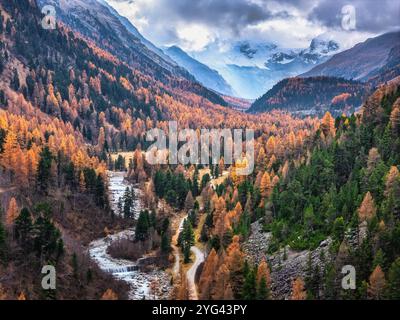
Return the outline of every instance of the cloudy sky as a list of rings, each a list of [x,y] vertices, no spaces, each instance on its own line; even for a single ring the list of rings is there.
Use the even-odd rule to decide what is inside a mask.
[[[305,48],[314,37],[323,34],[333,35],[347,47],[365,39],[388,31],[399,29],[400,13],[400,0],[245,0],[105,0],[123,15],[130,19],[144,36],[159,46],[178,45],[187,51],[200,51],[210,44],[227,44],[242,40],[248,40],[254,42],[271,42],[285,48]],[[342,8],[347,5],[352,5],[355,10],[355,30],[345,31],[342,26]]]

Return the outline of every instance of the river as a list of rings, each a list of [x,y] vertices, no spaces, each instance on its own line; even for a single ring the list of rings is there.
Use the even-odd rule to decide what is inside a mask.
[[[150,272],[143,272],[138,269],[136,262],[120,259],[115,259],[108,254],[107,250],[111,243],[122,238],[133,239],[135,232],[133,229],[126,229],[116,234],[107,236],[107,237],[93,241],[89,246],[89,252],[90,256],[104,272],[110,273],[116,278],[128,283],[130,288],[128,295],[130,300],[153,299],[168,299],[171,290],[170,281],[170,276],[165,272],[161,270],[154,270]],[[111,208],[118,215],[118,202],[120,197],[122,197],[127,187],[133,187],[125,179],[125,172],[108,172],[109,182],[109,197]],[[142,207],[140,199],[141,191],[133,186],[136,197],[135,202],[135,217],[137,218]],[[150,289],[152,283],[156,284],[157,290]]]

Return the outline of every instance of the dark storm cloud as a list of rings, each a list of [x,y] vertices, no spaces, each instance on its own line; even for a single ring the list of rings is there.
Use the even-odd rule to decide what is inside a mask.
[[[272,17],[271,13],[267,9],[256,4],[241,0],[218,0],[198,1],[176,0],[171,2],[171,4],[179,15],[183,18],[190,21],[195,21],[207,23],[214,25],[244,26],[254,24],[268,19]]]
[[[337,0],[333,1],[329,0],[320,0],[318,4],[314,9],[308,18],[319,21],[328,27],[340,27],[342,18],[341,13],[341,8],[346,5],[353,5],[356,10],[356,19],[357,23],[356,28],[357,30],[377,33],[381,33],[398,28],[400,28],[400,0]]]
[[[236,31],[247,26],[256,24],[260,22],[268,20],[275,17],[285,18],[289,17],[289,13],[285,11],[277,12],[273,14],[268,10],[266,5],[267,1],[262,1],[258,4],[247,0],[157,0],[156,8],[164,9],[159,12],[159,16],[171,14],[171,18],[178,18],[179,20],[191,23],[196,22],[216,27],[226,28],[230,28]],[[116,2],[127,2],[126,0],[113,0]],[[133,3],[136,1],[132,0],[128,1]]]

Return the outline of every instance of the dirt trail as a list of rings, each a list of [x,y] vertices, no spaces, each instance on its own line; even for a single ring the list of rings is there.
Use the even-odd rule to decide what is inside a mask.
[[[197,270],[201,263],[203,263],[205,259],[205,255],[202,250],[195,246],[194,245],[191,249],[192,252],[195,256],[195,261],[191,267],[187,272],[187,278],[189,289],[189,299],[192,300],[198,300],[198,293],[195,281],[195,275],[196,277]]]

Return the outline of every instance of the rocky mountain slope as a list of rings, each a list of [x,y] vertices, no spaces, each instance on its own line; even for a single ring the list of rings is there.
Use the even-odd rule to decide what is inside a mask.
[[[381,69],[393,67],[393,63],[398,64],[399,54],[400,32],[387,33],[377,37],[369,39],[362,43],[358,44],[352,48],[337,54],[327,61],[317,66],[311,70],[303,74],[304,77],[317,76],[326,76],[341,77],[347,79],[366,81],[380,72]]]

